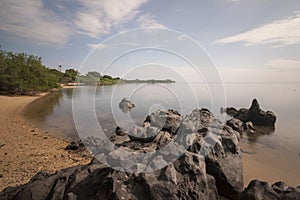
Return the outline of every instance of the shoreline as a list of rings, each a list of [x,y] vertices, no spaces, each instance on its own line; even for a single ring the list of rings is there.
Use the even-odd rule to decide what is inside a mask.
[[[0,96],[0,113],[1,111],[0,120],[0,191],[9,186],[15,186],[26,183],[39,171],[43,170],[50,173],[54,173],[58,170],[80,164],[86,164],[90,162],[90,158],[81,156],[77,153],[69,152],[65,150],[68,142],[59,139],[38,128],[32,123],[25,119],[22,113],[26,106],[34,101],[47,95],[49,93],[41,93],[36,96]]]
[[[86,164],[91,160],[87,158],[82,158],[78,153],[68,153],[64,149],[69,143],[51,133],[49,133],[44,130],[37,128],[34,124],[25,119],[22,112],[29,104],[45,96],[50,93],[41,93],[36,96],[0,96],[0,101],[1,105],[0,109],[1,113],[0,120],[0,191],[2,191],[5,187],[10,186],[27,183],[33,175],[42,170],[52,173],[58,170],[80,164]],[[298,186],[297,174],[299,174],[296,169],[290,169],[288,173],[283,169],[288,169],[291,162],[295,159],[299,159],[298,155],[292,155],[288,157],[283,154],[280,164],[274,155],[278,154],[277,150],[264,149],[261,146],[258,154],[251,154],[243,153],[244,179],[244,186],[247,186],[251,180],[258,179],[273,183],[280,180],[292,186]],[[268,164],[265,166],[265,160],[268,160]],[[281,166],[273,168],[274,165]],[[75,88],[73,86],[66,88]]]

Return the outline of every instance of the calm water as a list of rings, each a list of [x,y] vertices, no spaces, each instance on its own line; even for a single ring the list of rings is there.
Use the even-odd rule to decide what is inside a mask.
[[[283,168],[280,174],[276,171],[276,176],[280,179],[295,185],[300,184],[300,107],[299,103],[300,95],[300,83],[243,83],[239,84],[235,83],[222,85],[218,84],[213,84],[207,85],[200,83],[185,84],[181,83],[175,83],[173,84],[131,84],[111,86],[90,87],[86,86],[73,89],[64,89],[59,93],[52,94],[40,99],[28,106],[25,112],[26,117],[48,132],[65,139],[72,140],[77,137],[76,129],[73,121],[72,108],[72,100],[77,102],[76,105],[80,105],[80,112],[84,115],[90,115],[91,105],[91,99],[95,99],[95,109],[98,120],[105,133],[109,134],[112,133],[117,125],[124,127],[130,122],[141,124],[144,120],[146,115],[158,109],[166,109],[170,108],[178,110],[181,114],[188,114],[195,108],[207,107],[217,116],[221,118],[223,117],[219,112],[221,106],[232,106],[238,108],[244,107],[248,108],[253,98],[257,98],[263,110],[272,110],[277,116],[276,127],[275,131],[263,130],[264,134],[248,135],[244,135],[242,139],[241,146],[246,155],[246,159],[253,159],[258,162],[257,167],[263,162],[265,166],[273,162],[277,162],[284,163],[284,166],[277,166]],[[119,109],[118,104],[125,96],[137,106],[128,113],[124,113]],[[249,172],[248,176],[257,176],[251,173],[264,173],[264,172],[244,166]],[[267,151],[267,157],[261,158]],[[269,176],[274,176],[275,172]],[[223,87],[224,85],[224,90],[220,91]]]

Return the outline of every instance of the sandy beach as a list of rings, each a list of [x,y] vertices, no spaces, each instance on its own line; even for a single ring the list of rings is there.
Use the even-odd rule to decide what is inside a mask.
[[[76,153],[68,152],[64,149],[68,143],[50,135],[46,132],[37,128],[32,124],[24,119],[22,115],[22,110],[30,103],[47,94],[42,94],[38,96],[16,96],[12,97],[8,96],[0,96],[0,158],[0,192],[7,186],[14,186],[28,182],[33,175],[42,170],[52,173],[60,169],[80,164],[85,164],[89,162],[91,158],[85,158]]]

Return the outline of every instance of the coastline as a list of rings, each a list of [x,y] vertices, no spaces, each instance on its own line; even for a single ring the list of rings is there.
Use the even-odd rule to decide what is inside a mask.
[[[90,158],[86,157],[81,157],[79,154],[66,151],[67,142],[55,137],[40,129],[36,128],[36,126],[25,119],[22,114],[23,109],[30,103],[48,94],[49,93],[42,93],[36,96],[0,96],[0,113],[1,111],[0,120],[0,182],[0,191],[1,191],[8,186],[15,186],[26,183],[39,171],[43,170],[50,173],[54,173],[58,170],[72,166],[82,164],[86,164],[90,162]]]
[[[0,191],[2,191],[5,187],[10,186],[27,183],[33,175],[42,169],[52,174],[57,170],[80,164],[85,164],[89,163],[90,159],[85,159],[75,153],[69,153],[64,150],[68,143],[36,127],[33,123],[29,122],[23,117],[22,112],[26,106],[34,101],[47,95],[49,93],[42,93],[37,96],[0,96],[0,102],[2,106],[0,108],[1,113],[0,118]],[[290,153],[281,155],[281,162],[278,162],[276,155],[279,153],[277,149],[265,149],[260,145],[258,154],[243,153],[244,177],[244,186],[247,186],[251,180],[258,179],[272,183],[280,180],[292,186],[298,186],[300,181],[296,178],[300,175],[297,167],[289,169],[289,163],[292,163],[294,159],[299,159],[299,156]],[[66,88],[75,88],[73,86]],[[242,149],[245,146],[241,145]],[[268,161],[266,165],[266,160]]]

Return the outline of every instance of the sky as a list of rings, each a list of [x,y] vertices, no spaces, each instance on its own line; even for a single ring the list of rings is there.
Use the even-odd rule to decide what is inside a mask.
[[[63,66],[63,70],[70,68],[78,69],[82,73],[92,70],[117,76],[133,78],[150,78],[154,77],[196,81],[202,80],[211,81],[240,82],[287,82],[300,81],[300,0],[149,0],[100,0],[96,1],[80,0],[0,0],[0,37],[1,49],[16,52],[24,52],[42,57],[43,63],[48,67],[58,69],[59,64]]]

